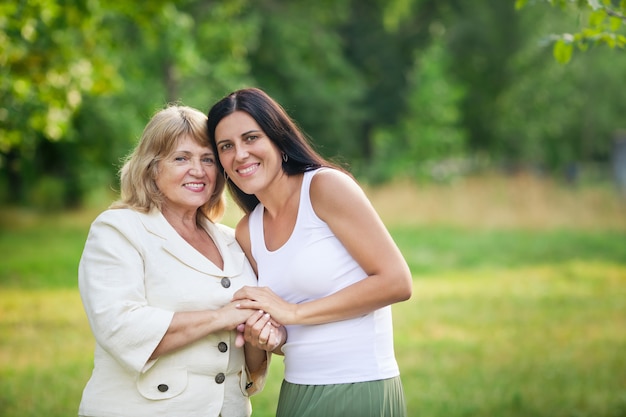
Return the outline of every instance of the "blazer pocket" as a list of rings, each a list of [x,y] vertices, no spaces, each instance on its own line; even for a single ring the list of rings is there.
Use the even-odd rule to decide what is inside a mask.
[[[245,397],[249,397],[250,395],[250,390],[252,390],[254,386],[253,382],[249,376],[247,370],[245,366],[243,366],[241,371],[239,373],[239,384],[241,391]]]
[[[139,376],[136,383],[137,388],[141,395],[147,399],[152,400],[160,400],[172,398],[180,394],[186,389],[188,382],[188,373],[186,367],[176,367],[172,368],[154,368],[146,373]]]

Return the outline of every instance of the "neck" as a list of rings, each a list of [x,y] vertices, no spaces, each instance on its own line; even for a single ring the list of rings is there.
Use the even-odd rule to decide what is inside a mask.
[[[178,231],[180,235],[185,235],[186,232],[192,232],[197,230],[197,210],[190,210],[180,211],[172,210],[168,207],[164,206],[161,211],[166,220],[171,224],[174,229]]]
[[[270,187],[263,193],[258,193],[257,197],[264,207],[268,215],[274,218],[279,216],[284,212],[291,209],[293,201],[299,201],[299,196],[302,182],[303,174],[297,174],[289,176],[284,174]]]

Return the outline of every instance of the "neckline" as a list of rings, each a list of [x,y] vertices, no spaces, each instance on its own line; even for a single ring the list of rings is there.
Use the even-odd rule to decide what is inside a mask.
[[[203,218],[198,225],[208,236],[208,237],[214,244],[222,260],[222,268],[219,267],[214,261],[210,259],[197,249],[181,235],[171,223],[167,219],[162,212],[159,212],[163,220],[174,234],[174,236],[192,251],[196,255],[205,261],[210,263],[218,271],[222,273],[221,275],[225,274],[227,270],[228,255],[229,253],[228,248],[224,247],[222,240],[215,237],[215,226],[208,218]]]
[[[299,198],[297,206],[296,217],[291,231],[285,241],[275,249],[272,250],[267,247],[265,236],[265,225],[264,221],[265,207],[261,205],[262,209],[260,214],[261,234],[261,239],[265,252],[271,254],[275,254],[280,252],[288,246],[297,230],[300,221],[305,187],[308,191],[309,186],[305,186],[310,183],[309,177],[313,171],[304,171],[302,177],[299,192]]]

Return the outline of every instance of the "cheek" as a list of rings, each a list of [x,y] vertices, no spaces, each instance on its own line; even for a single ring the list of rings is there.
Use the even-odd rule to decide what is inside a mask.
[[[231,173],[232,171],[233,152],[226,152],[219,155],[219,157],[220,163],[226,173]]]
[[[211,167],[206,169],[206,172],[205,170],[207,177],[212,181],[210,182],[215,182],[215,180],[219,174],[219,173],[218,169],[216,165],[214,165]]]

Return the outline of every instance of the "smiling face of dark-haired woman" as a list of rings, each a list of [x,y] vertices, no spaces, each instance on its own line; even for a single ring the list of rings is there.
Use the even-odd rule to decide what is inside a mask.
[[[248,194],[257,194],[267,188],[275,178],[283,174],[282,161],[282,153],[277,146],[260,127],[254,118],[244,111],[235,111],[221,120],[216,127],[215,138],[220,163],[231,180],[243,191]]]

